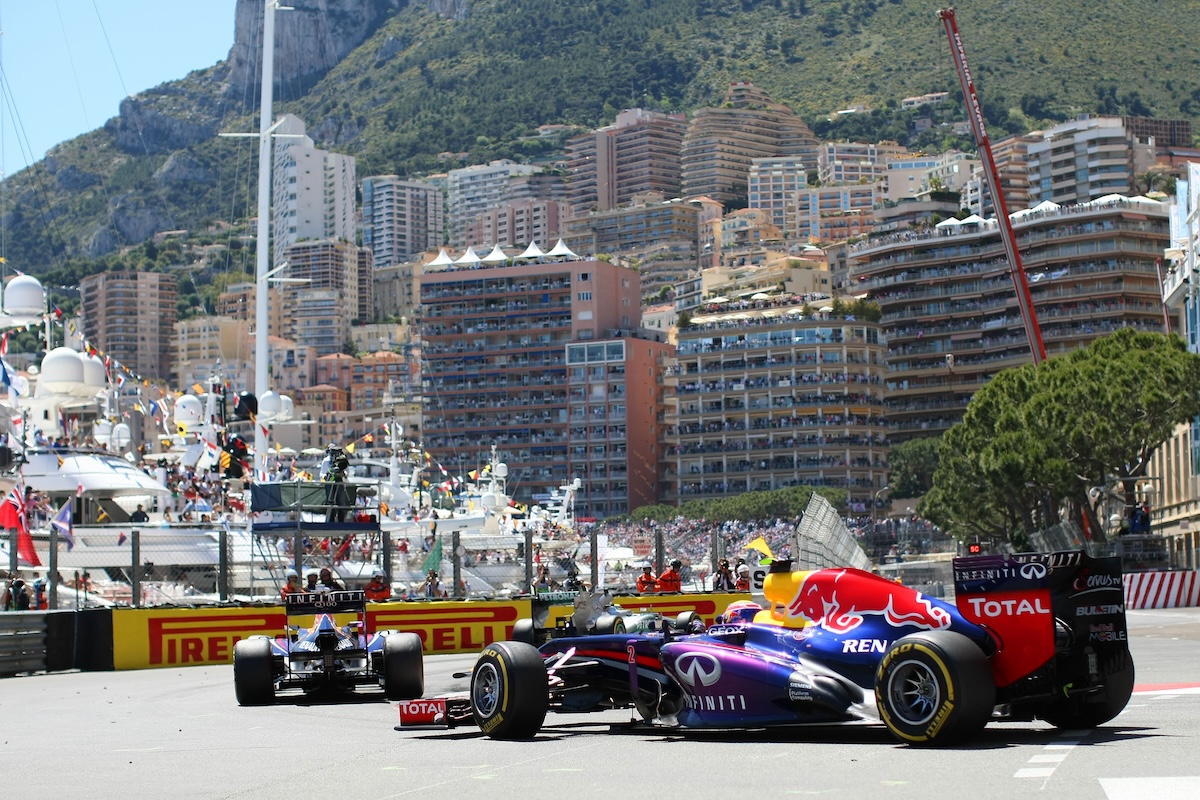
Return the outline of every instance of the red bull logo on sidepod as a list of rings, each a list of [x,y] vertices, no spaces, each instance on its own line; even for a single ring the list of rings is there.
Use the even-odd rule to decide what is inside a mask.
[[[893,627],[911,626],[927,630],[947,628],[951,623],[951,615],[944,609],[935,607],[928,598],[913,590],[861,570],[847,569],[769,573],[765,581],[764,595],[771,604],[770,620],[786,627],[803,627],[808,624],[818,625],[835,634],[846,634],[858,628],[869,615],[881,616]]]

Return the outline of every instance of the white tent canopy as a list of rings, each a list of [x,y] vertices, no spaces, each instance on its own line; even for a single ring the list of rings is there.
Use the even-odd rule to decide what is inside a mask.
[[[1032,208],[1024,209],[1010,214],[1010,219],[1017,219],[1037,213],[1042,213],[1057,210],[1062,206],[1049,200],[1044,200]]]
[[[971,215],[959,221],[961,225],[975,224],[978,225],[984,224],[988,221],[975,214],[971,214]]]
[[[439,251],[439,255],[425,266],[448,266],[454,263],[444,248]]]
[[[951,218],[938,222],[934,227],[938,229],[943,229],[955,227],[959,227],[963,222],[955,218]]]
[[[519,259],[534,259],[542,257],[546,255],[535,242],[530,242],[527,248],[519,255],[514,257],[514,260]]]
[[[554,257],[573,258],[577,259],[579,257],[565,245],[564,241],[560,238],[554,247],[544,255]]]
[[[464,254],[454,261],[455,264],[460,264],[464,265],[471,264],[478,264],[481,260],[472,247],[469,247]]]
[[[499,244],[496,244],[488,255],[481,259],[482,262],[487,263],[503,263],[507,261],[508,257],[501,248]]]

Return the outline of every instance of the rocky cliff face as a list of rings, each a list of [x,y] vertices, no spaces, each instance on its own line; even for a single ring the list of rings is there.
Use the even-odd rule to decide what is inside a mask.
[[[295,0],[289,4],[294,10],[276,12],[275,83],[307,89],[363,42],[388,19],[408,4],[408,0]],[[237,0],[235,41],[228,58],[227,91],[229,97],[240,99],[256,96],[259,79],[259,64],[262,48],[263,0]],[[449,5],[464,5],[468,0],[450,0]]]

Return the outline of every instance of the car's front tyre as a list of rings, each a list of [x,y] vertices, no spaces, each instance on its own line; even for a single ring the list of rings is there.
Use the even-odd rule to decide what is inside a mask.
[[[542,728],[548,708],[549,700],[548,677],[540,652],[530,644],[509,641],[490,644],[482,652],[472,671],[470,697],[473,716],[482,731],[492,739],[530,739]]]

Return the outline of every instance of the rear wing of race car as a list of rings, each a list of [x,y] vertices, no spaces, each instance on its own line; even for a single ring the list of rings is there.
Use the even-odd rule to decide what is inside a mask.
[[[346,613],[365,613],[366,603],[365,591],[359,590],[346,590],[344,591],[300,593],[289,594],[285,598],[285,612],[287,616]]]
[[[1117,558],[1092,558],[1082,551],[956,557],[953,564],[957,606],[964,617],[988,630],[998,646],[992,664],[998,687],[1007,686],[1035,672],[1053,659],[1064,637],[1078,649],[1087,650],[1103,661],[1128,648],[1121,559]]]

